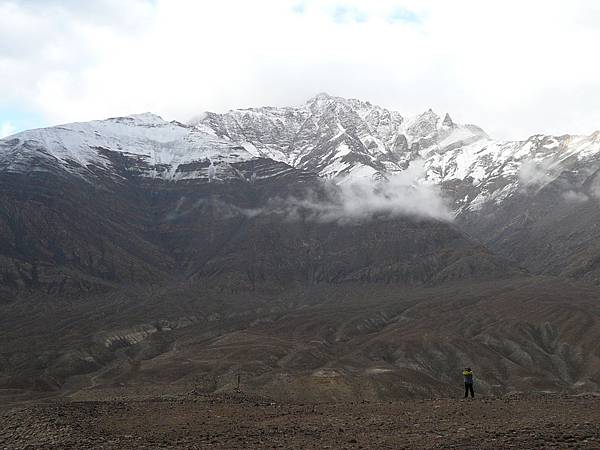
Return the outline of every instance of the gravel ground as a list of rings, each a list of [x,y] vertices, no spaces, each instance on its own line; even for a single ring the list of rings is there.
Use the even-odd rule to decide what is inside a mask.
[[[239,393],[210,395],[192,392],[188,394],[142,400],[123,400],[66,402],[21,405],[0,410],[0,448],[12,449],[35,448],[93,448],[116,449],[141,448],[346,448],[542,448],[546,449],[581,448],[600,448],[600,398],[592,395],[577,396],[545,395],[513,396],[498,398],[409,400],[386,403],[378,402],[332,403],[285,403]]]

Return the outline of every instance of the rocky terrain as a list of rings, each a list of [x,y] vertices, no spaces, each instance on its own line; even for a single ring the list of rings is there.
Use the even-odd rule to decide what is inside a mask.
[[[443,118],[430,110],[414,117],[407,117],[368,102],[319,94],[300,107],[286,108],[255,108],[236,110],[223,114],[208,114],[196,125],[196,129],[210,132],[223,139],[238,143],[252,153],[258,154],[349,183],[365,179],[392,178],[404,172],[411,163],[421,163],[420,179],[441,187],[461,228],[479,239],[495,251],[512,259],[535,273],[558,274],[594,282],[600,281],[596,227],[600,214],[600,178],[600,131],[587,136],[561,136],[535,135],[524,141],[499,141],[489,137],[479,126],[455,123],[447,112]]]
[[[74,395],[103,385],[162,390],[181,383],[194,383],[210,392],[232,389],[240,376],[247,392],[290,399],[339,401],[420,398],[437,394],[450,396],[460,378],[460,368],[468,364],[478,371],[478,392],[491,396],[517,391],[589,393],[598,391],[600,367],[597,343],[600,336],[598,299],[596,288],[584,288],[555,279],[523,279],[449,283],[429,288],[408,288],[397,285],[352,283],[296,288],[270,294],[256,291],[233,294],[200,286],[126,291],[68,300],[40,296],[6,305],[0,318],[3,363],[1,396],[4,402],[41,396]]]
[[[499,396],[516,392],[561,392],[579,396],[600,391],[599,259],[597,181],[599,136],[534,136],[524,142],[497,142],[473,125],[460,124],[429,111],[411,119],[363,101],[321,95],[298,107],[238,110],[223,114],[207,114],[193,123],[167,122],[152,113],[32,130],[0,140],[0,398],[7,403],[72,396],[109,387],[166,389],[192,383],[211,393],[228,392],[240,376],[249,394],[298,401],[375,401],[451,395],[457,383],[457,369],[468,364],[476,369],[481,394]]]
[[[126,191],[116,195],[131,196],[131,180],[141,180],[163,192],[160,181],[193,184],[203,183],[213,176],[215,182],[248,182],[266,180],[296,171],[331,180],[338,186],[401,178],[405,184],[435,186],[434,194],[413,198],[413,207],[400,212],[414,213],[414,204],[420,205],[416,212],[429,217],[451,219],[463,231],[478,239],[492,250],[534,273],[565,276],[597,283],[600,279],[596,224],[600,216],[599,192],[600,134],[596,132],[586,136],[535,135],[523,141],[497,141],[475,125],[456,123],[447,112],[443,116],[429,110],[412,118],[361,100],[336,97],[322,93],[296,107],[264,107],[233,110],[224,114],[207,113],[191,123],[168,122],[150,113],[28,131],[0,140],[0,172],[10,185],[20,185],[10,177],[50,174],[92,184],[127,184]],[[190,208],[183,196],[171,196],[175,212],[168,217]]]
[[[192,390],[184,394],[133,400],[123,399],[43,404],[35,406],[20,406],[0,412],[0,446],[13,449],[36,448],[96,448],[115,449],[138,448],[340,448],[350,449],[369,448],[537,448],[552,449],[600,447],[600,410],[597,396],[574,397],[554,395],[517,395],[501,397],[484,397],[468,400],[442,398],[390,402],[298,403],[234,393],[215,395],[200,394]]]

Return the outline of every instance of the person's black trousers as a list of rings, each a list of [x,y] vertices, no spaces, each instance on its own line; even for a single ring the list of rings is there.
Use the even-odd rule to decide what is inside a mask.
[[[469,391],[473,399],[474,397],[473,383],[466,383],[465,381],[465,393],[464,397],[467,398],[468,396]]]

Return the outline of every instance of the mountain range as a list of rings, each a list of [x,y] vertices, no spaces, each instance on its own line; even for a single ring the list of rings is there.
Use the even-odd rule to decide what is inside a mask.
[[[149,113],[26,131],[0,140],[0,393],[16,397],[42,391],[66,393],[105,387],[194,383],[210,390],[229,389],[236,374],[243,374],[248,389],[288,396],[319,398],[380,398],[451,393],[461,365],[476,366],[481,390],[490,394],[525,389],[598,391],[600,383],[599,327],[600,221],[600,131],[587,136],[533,136],[524,141],[496,141],[475,125],[455,123],[448,112],[443,117],[430,110],[411,118],[364,101],[320,94],[298,107],[264,107],[203,114],[189,123],[171,122]]]

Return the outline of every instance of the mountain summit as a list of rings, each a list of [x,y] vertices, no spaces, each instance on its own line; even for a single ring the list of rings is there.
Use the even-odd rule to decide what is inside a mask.
[[[220,177],[238,177],[234,164],[259,158],[264,158],[328,178],[333,178],[337,183],[390,178],[406,170],[412,162],[419,162],[424,168],[423,181],[447,187],[456,214],[477,211],[519,194],[524,189],[541,188],[559,177],[563,170],[577,170],[597,160],[600,152],[598,133],[587,136],[534,136],[524,141],[496,141],[475,125],[455,123],[447,112],[443,119],[430,109],[414,117],[408,117],[365,101],[343,98],[320,93],[298,107],[264,107],[232,110],[224,114],[208,113],[190,124],[166,121],[150,113],[27,131],[0,140],[0,170],[10,172],[54,169],[78,173],[85,178],[100,173],[112,175],[126,167],[128,171],[145,177],[175,180],[206,179],[212,161]]]

